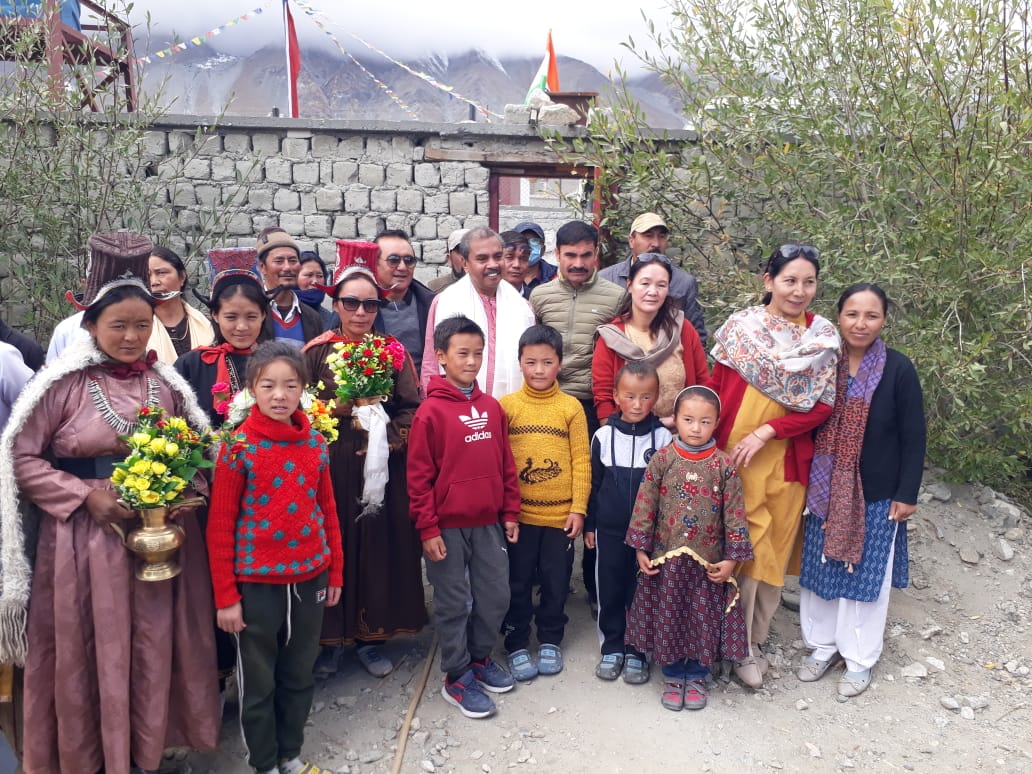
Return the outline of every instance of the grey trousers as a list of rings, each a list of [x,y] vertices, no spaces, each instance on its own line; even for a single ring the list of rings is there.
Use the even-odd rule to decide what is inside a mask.
[[[441,669],[452,679],[458,678],[468,669],[470,662],[488,657],[495,645],[510,600],[508,555],[503,528],[499,523],[486,526],[442,529],[442,536],[446,549],[446,557],[438,562],[426,561],[427,577],[434,590],[432,619],[437,631],[441,655]]]

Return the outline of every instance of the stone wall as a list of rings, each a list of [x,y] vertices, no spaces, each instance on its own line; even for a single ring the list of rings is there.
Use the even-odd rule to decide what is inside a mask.
[[[414,247],[424,262],[420,276],[433,276],[445,258],[447,235],[455,229],[489,224],[490,204],[488,191],[491,168],[503,169],[510,173],[556,163],[533,127],[516,125],[293,121],[278,119],[226,119],[212,130],[212,119],[172,116],[153,126],[145,138],[145,173],[158,196],[159,206],[151,211],[150,226],[154,234],[164,234],[170,246],[187,254],[202,253],[212,246],[204,236],[217,212],[227,235],[217,246],[251,246],[261,228],[278,225],[294,236],[304,249],[314,249],[331,264],[336,258],[335,239],[368,239],[384,228],[402,229],[412,235]],[[504,210],[499,217],[502,228],[513,225]]]

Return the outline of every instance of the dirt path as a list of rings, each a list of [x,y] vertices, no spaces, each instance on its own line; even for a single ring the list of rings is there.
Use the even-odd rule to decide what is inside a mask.
[[[658,679],[641,686],[601,682],[592,675],[598,655],[595,628],[579,584],[567,607],[571,619],[564,644],[566,671],[554,678],[539,678],[499,698],[497,716],[484,722],[465,719],[440,697],[440,674],[436,661],[410,731],[402,772],[490,773],[510,770],[540,772],[801,771],[1032,771],[1032,539],[1032,521],[1005,502],[970,487],[944,488],[932,481],[923,494],[950,498],[924,503],[910,527],[912,586],[893,592],[884,653],[868,692],[842,704],[837,700],[835,672],[814,684],[799,683],[794,672],[805,650],[799,637],[798,614],[781,607],[767,651],[773,668],[762,691],[754,692],[733,681],[716,680],[705,711],[673,713],[660,707]],[[383,681],[367,676],[348,651],[339,675],[318,685],[305,751],[315,761],[349,774],[389,772],[398,743],[398,733],[432,639],[430,631],[389,643],[386,651],[399,667]],[[191,758],[194,773],[242,774],[247,771],[233,706],[228,707],[220,752]]]

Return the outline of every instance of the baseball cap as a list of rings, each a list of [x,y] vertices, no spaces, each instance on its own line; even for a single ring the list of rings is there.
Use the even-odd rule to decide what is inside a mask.
[[[457,248],[462,239],[471,229],[457,229],[450,233],[447,242],[447,249],[449,253]]]
[[[660,227],[669,232],[669,229],[662,217],[655,213],[647,212],[638,216],[633,222],[630,229],[631,233],[643,233],[655,227]]]
[[[513,230],[522,233],[528,231],[532,232],[543,242],[545,238],[544,232],[540,225],[534,222],[526,221],[517,224]]]

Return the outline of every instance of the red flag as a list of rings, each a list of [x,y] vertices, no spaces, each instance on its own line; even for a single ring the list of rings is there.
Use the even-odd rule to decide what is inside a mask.
[[[295,24],[289,6],[288,0],[283,0],[285,33],[285,42],[288,73],[288,90],[289,114],[291,118],[299,118],[299,106],[297,90],[297,83],[301,67],[301,59]]]

